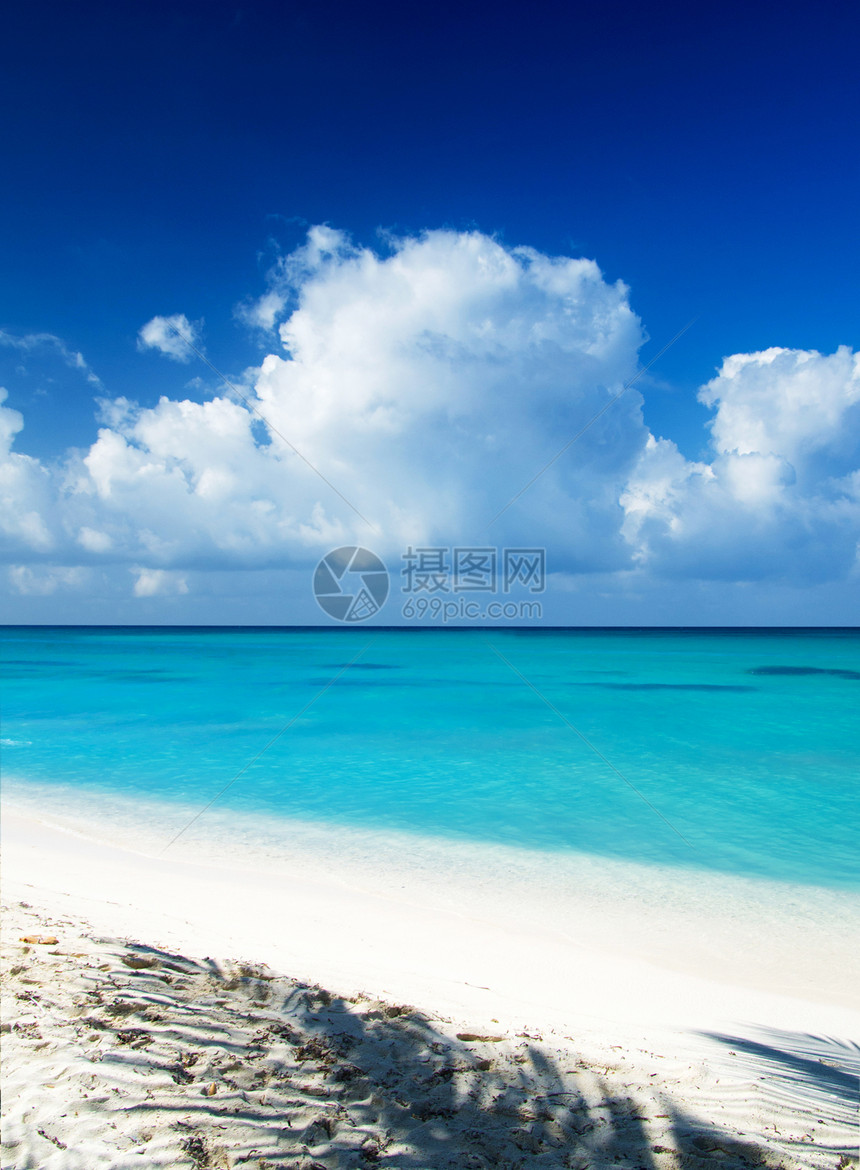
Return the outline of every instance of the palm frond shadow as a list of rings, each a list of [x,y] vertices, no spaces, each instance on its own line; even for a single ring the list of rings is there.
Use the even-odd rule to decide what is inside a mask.
[[[562,1167],[574,1170],[666,1170],[670,1167],[733,1170],[782,1165],[770,1151],[668,1107],[622,1069],[597,1068],[526,1036],[505,1038],[446,1035],[444,1026],[411,1007],[391,1005],[366,997],[342,998],[251,964],[221,965],[134,944],[119,944],[114,951],[119,964],[89,993],[86,1027],[113,1031],[114,1040],[99,1057],[105,1074],[138,1081],[147,1089],[108,1106],[135,1122],[159,1119],[161,1147],[173,1151],[171,1165],[204,1168],[250,1167],[254,1170],[325,1170],[380,1167],[402,1170],[520,1170],[527,1167]]]
[[[771,1115],[790,1117],[797,1132],[823,1125],[828,1126],[829,1140],[817,1144],[820,1153],[832,1155],[834,1166],[857,1165],[860,1142],[860,1044],[828,1036],[774,1029],[759,1028],[752,1037],[717,1033],[702,1033],[734,1056],[734,1073],[744,1075],[755,1084]]]
[[[768,1072],[771,1078],[804,1088],[808,1092],[826,1099],[835,1099],[849,1106],[856,1106],[860,1089],[860,1045],[829,1037],[771,1029],[760,1029],[761,1040],[718,1033],[703,1033],[709,1038],[745,1055],[751,1063]]]

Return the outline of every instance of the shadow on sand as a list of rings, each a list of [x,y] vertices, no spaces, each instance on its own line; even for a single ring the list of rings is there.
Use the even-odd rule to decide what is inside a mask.
[[[158,1148],[177,1166],[204,1168],[249,1167],[259,1170],[324,1170],[375,1167],[421,1170],[513,1170],[554,1166],[587,1170],[685,1167],[730,1170],[793,1165],[774,1152],[684,1112],[654,1080],[639,1085],[631,1068],[591,1065],[528,1036],[451,1035],[417,1010],[359,996],[347,1000],[249,964],[226,967],[209,960],[199,962],[153,948],[113,942],[111,970],[89,978],[81,1029],[97,1029],[104,1040],[99,1058],[100,1077],[121,1077],[127,1091],[104,1106],[139,1132],[149,1129],[150,1155]],[[826,1087],[848,1095],[850,1084],[839,1069],[812,1069]],[[785,1057],[785,1067],[805,1076],[804,1056]],[[778,1060],[764,1044],[750,1059]],[[730,1040],[736,1051],[746,1042]]]
[[[816,1144],[818,1152],[831,1158],[828,1164],[840,1167],[857,1166],[860,1141],[860,1044],[831,1037],[770,1029],[757,1029],[754,1037],[709,1033],[704,1034],[735,1058],[733,1072],[755,1086],[771,1117],[782,1115],[790,1119],[795,1133],[812,1132],[824,1122],[833,1140],[825,1144],[820,1140]],[[798,1143],[789,1139],[786,1144],[797,1147]]]

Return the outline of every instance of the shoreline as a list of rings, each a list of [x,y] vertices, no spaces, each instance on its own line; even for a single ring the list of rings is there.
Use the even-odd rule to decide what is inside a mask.
[[[95,822],[92,807],[76,817],[47,816],[3,799],[3,864],[5,889],[15,889],[25,873],[36,873],[47,903],[94,914],[109,932],[138,923],[168,943],[248,956],[310,979],[333,980],[351,988],[395,986],[394,994],[450,1011],[509,1010],[523,1023],[530,1012],[563,1020],[573,1010],[576,1017],[692,1029],[740,1019],[788,1028],[833,1032],[841,1019],[853,1020],[860,1036],[860,963],[849,941],[860,924],[860,899],[840,892],[780,887],[706,874],[692,877],[588,858],[564,859],[512,850],[457,846],[394,835],[294,825],[291,852],[255,847],[241,836],[242,816],[222,812],[222,823],[183,843],[183,850],[158,853],[158,838],[118,822]],[[231,854],[223,834],[231,829],[241,843]],[[247,832],[260,829],[260,821],[248,817]]]
[[[525,1050],[580,1078],[572,1088],[562,1076],[554,1093],[580,1092],[582,1078],[623,1073],[627,1092],[658,1128],[672,1112],[654,1086],[671,1095],[672,1108],[698,1120],[699,1133],[731,1135],[738,1160],[720,1164],[746,1166],[751,1142],[768,1152],[777,1148],[770,1127],[793,1134],[789,1165],[836,1170],[836,1150],[850,1158],[857,1140],[845,1094],[855,1075],[860,1013],[832,1000],[844,975],[816,999],[785,995],[656,963],[637,954],[637,939],[610,938],[625,915],[591,934],[549,927],[545,916],[524,922],[521,909],[484,894],[470,905],[455,879],[431,889],[406,884],[393,889],[358,881],[355,865],[311,864],[307,853],[267,869],[199,856],[160,857],[86,836],[76,827],[5,806],[3,820],[4,919],[39,923],[58,937],[57,956],[71,954],[68,933],[81,935],[80,954],[99,950],[113,994],[133,995],[136,972],[116,963],[120,948],[184,957],[203,980],[207,963],[239,964],[311,987],[325,987],[350,1014],[354,1002],[375,1013],[403,1012],[403,1027],[432,1029],[436,1045],[460,1045],[450,1062],[465,1059],[457,1034],[503,1036],[479,1049],[500,1055],[494,1067],[519,1070]],[[681,1147],[676,1135],[651,1138],[651,1148],[666,1149],[653,1165],[675,1165],[668,1155]],[[836,1081],[836,1105],[818,1075],[828,1067]],[[232,1002],[227,992],[212,1010],[213,1027]],[[328,1162],[321,1154],[319,1166],[353,1165],[341,1153]],[[41,953],[20,959],[12,971],[44,960]],[[17,953],[25,948],[5,930],[5,941]],[[673,940],[677,951],[696,940],[680,935]],[[695,1149],[687,1151],[683,1165],[697,1165]],[[742,954],[733,962],[739,977],[745,969]],[[243,1013],[263,1011],[245,998]],[[408,1160],[391,1160],[390,1165],[418,1165]],[[185,1165],[171,1160],[143,1165]]]

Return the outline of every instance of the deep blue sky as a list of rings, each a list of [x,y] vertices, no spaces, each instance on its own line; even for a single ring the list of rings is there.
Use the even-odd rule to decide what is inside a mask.
[[[295,247],[309,223],[327,222],[371,243],[376,229],[478,228],[508,243],[595,258],[610,279],[623,278],[652,339],[643,361],[694,315],[697,323],[656,367],[645,405],[649,424],[694,457],[706,436],[694,392],[726,354],[780,345],[829,351],[859,342],[858,275],[860,268],[857,51],[860,12],[854,3],[416,5],[376,3],[31,3],[6,9],[3,31],[4,181],[0,187],[4,266],[0,326],[15,332],[52,332],[83,353],[111,395],[127,394],[147,403],[163,392],[176,394],[195,371],[135,351],[136,330],[154,314],[181,311],[206,321],[206,348],[215,362],[233,372],[260,357],[231,315],[236,301],[259,293],[275,249]],[[18,449],[44,455],[93,439],[92,387],[68,370],[51,396],[34,396],[35,383],[6,365],[2,380],[28,421]]]

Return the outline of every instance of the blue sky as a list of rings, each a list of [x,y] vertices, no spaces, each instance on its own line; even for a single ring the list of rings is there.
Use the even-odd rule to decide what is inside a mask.
[[[266,488],[281,466],[259,465],[265,432],[229,460],[236,482],[257,476],[254,498],[242,501],[221,475],[221,510],[268,503],[291,522],[264,532],[236,513],[249,538],[191,537],[207,524],[189,502],[187,532],[169,528],[181,495],[150,515],[138,502],[150,489],[140,480],[125,496],[80,480],[100,425],[123,439],[122,460],[146,451],[168,477],[182,472],[192,496],[225,457],[202,442],[195,461],[177,470],[167,414],[149,416],[161,399],[215,404],[230,397],[205,365],[141,346],[138,333],[152,318],[183,313],[204,353],[261,404],[260,367],[286,356],[279,328],[304,327],[291,369],[266,374],[267,406],[287,438],[299,434],[326,477],[370,498],[390,561],[404,542],[471,542],[492,497],[528,479],[593,412],[692,318],[694,323],[625,396],[613,427],[580,444],[497,539],[545,544],[557,571],[550,615],[555,622],[856,622],[858,421],[851,359],[823,360],[860,347],[856,42],[860,24],[856,5],[522,5],[279,4],[49,4],[34,2],[4,17],[6,180],[1,191],[4,269],[0,318],[0,380],[16,431],[4,507],[43,524],[8,524],[6,600],[13,621],[312,621],[319,617],[306,588],[309,570],[332,540],[372,542],[320,483]],[[395,269],[405,264],[412,295],[450,277],[443,322],[432,300],[401,330],[373,334],[384,389],[350,386],[357,354],[314,368],[308,337],[324,337],[330,355],[348,344],[331,313],[352,321],[358,300],[385,321]],[[511,331],[511,320],[560,321],[576,301],[577,322],[533,350],[502,342],[493,354],[468,348],[482,326]],[[602,275],[582,301],[579,270],[550,294],[515,250],[524,247],[541,257],[595,260]],[[424,363],[424,336],[434,331],[462,353],[455,407]],[[602,330],[613,313],[612,351],[583,373],[581,329]],[[743,363],[700,400],[727,357],[775,349],[812,356]],[[432,466],[478,507],[431,506]],[[385,514],[386,503],[426,455],[408,515]],[[363,460],[333,426],[345,409],[355,430],[376,427]],[[517,453],[487,423],[502,410],[524,437]],[[307,260],[308,233],[317,224],[335,230],[316,266]],[[514,265],[493,289],[468,281],[487,264]],[[254,308],[268,292],[280,307],[265,330]],[[335,378],[322,418],[308,388]],[[138,414],[119,417],[93,400],[136,402]],[[392,405],[383,425],[367,405],[382,393]],[[396,379],[427,378],[427,390],[392,389]],[[376,266],[369,285],[351,279],[371,255]],[[756,410],[774,425],[762,436],[749,419]],[[570,357],[569,380],[546,346]],[[596,458],[599,443],[615,443],[616,459]],[[434,452],[418,451],[417,435],[432,437]],[[511,377],[488,375],[505,361]]]

